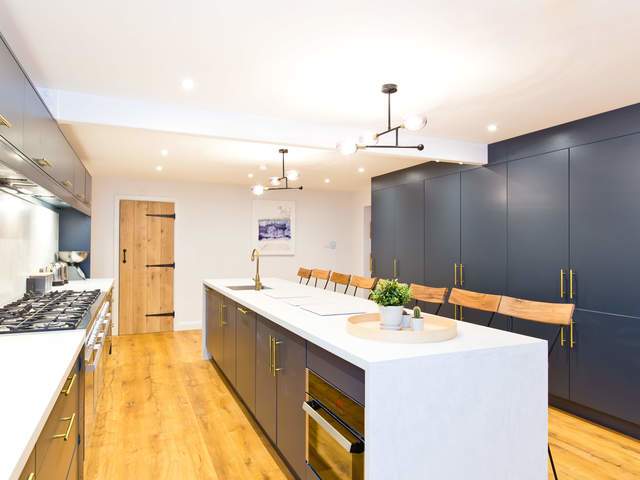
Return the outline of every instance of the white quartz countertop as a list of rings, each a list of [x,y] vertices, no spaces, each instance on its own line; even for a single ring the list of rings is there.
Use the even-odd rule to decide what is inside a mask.
[[[59,290],[70,290],[74,291],[91,290],[99,289],[104,292],[108,291],[109,289],[113,287],[114,282],[114,278],[92,278],[84,280],[77,280],[71,281],[65,285],[53,287],[52,290],[56,291]]]
[[[62,331],[0,335],[0,367],[2,383],[2,393],[0,397],[0,474],[0,479],[14,480],[18,478],[33,448],[84,343],[85,330]]]
[[[400,344],[361,339],[348,333],[346,329],[346,321],[350,315],[320,316],[291,305],[284,299],[270,298],[265,292],[284,292],[283,295],[312,297],[320,302],[353,305],[355,309],[367,312],[378,312],[378,307],[374,302],[364,299],[275,278],[267,278],[262,281],[264,285],[272,288],[272,290],[255,291],[251,290],[241,291],[228,289],[227,286],[252,285],[251,279],[204,279],[205,285],[313,343],[366,370],[369,365],[420,357],[450,355],[480,350],[516,348],[525,345],[540,343],[545,341],[529,337],[465,322],[457,322],[458,334],[453,340],[437,343],[413,344]]]

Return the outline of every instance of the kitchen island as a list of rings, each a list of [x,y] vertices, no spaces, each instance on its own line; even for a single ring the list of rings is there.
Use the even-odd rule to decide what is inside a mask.
[[[293,376],[292,370],[308,367],[337,387],[344,380],[344,392],[364,406],[364,470],[366,479],[411,479],[434,478],[459,479],[541,479],[547,476],[547,345],[545,341],[459,321],[457,338],[439,343],[415,344],[392,344],[358,338],[347,333],[346,324],[349,315],[318,315],[304,309],[305,297],[312,303],[348,307],[355,312],[377,312],[377,306],[371,301],[268,277],[263,283],[269,290],[237,290],[232,287],[253,284],[249,279],[213,279],[204,281],[203,336],[203,355],[208,359],[213,349],[215,361],[294,471],[302,478],[312,478],[300,468],[300,434],[289,434],[288,429],[305,432],[304,416],[288,412],[302,407],[304,392],[289,387],[284,381]],[[259,411],[265,406],[258,398],[262,382],[260,375],[260,321],[288,336],[294,347],[287,351],[287,340],[282,341],[282,362],[292,360],[283,369],[283,389],[277,391],[276,403],[295,397],[284,409],[277,408],[275,416],[289,416],[288,423],[281,423],[279,417],[269,426],[269,417]],[[235,349],[246,343],[246,331],[255,336],[253,392],[245,379],[247,352]],[[252,312],[259,325],[248,331],[244,320]],[[358,398],[358,371],[362,372],[363,396]],[[221,333],[218,350],[215,330],[219,325]],[[331,370],[334,366],[338,370],[333,380]],[[223,300],[217,304],[212,293]],[[238,320],[229,315],[238,311]],[[271,371],[276,376],[276,364]]]

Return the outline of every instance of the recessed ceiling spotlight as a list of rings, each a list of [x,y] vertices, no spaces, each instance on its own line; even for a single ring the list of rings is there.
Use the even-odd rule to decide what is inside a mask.
[[[260,170],[263,171],[267,170],[267,166],[265,164],[261,164],[259,167]]]
[[[187,91],[192,91],[195,85],[195,84],[192,78],[184,78],[181,83],[182,88]]]
[[[160,152],[161,156],[165,157],[168,156],[169,152],[167,149],[162,149]]]
[[[328,178],[325,178],[324,181],[324,183],[328,184],[329,183],[332,181]]]
[[[365,170],[365,168],[363,167],[359,167],[357,171],[360,173],[363,173]]]
[[[156,171],[161,172],[163,170],[163,166],[161,165],[159,165],[155,167]]]
[[[249,179],[253,178],[254,174],[253,176],[253,173],[249,173],[247,176],[249,177],[247,178],[251,178]]]
[[[263,194],[265,190],[264,186],[257,184],[258,185],[254,185],[251,190],[254,195],[258,195],[258,196]]]
[[[497,130],[497,125],[495,124],[490,124],[487,126],[487,130],[490,132],[496,132]]]

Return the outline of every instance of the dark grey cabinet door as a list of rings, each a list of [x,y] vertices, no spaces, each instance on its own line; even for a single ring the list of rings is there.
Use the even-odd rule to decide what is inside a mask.
[[[222,359],[222,370],[229,381],[235,388],[236,384],[236,307],[235,303],[223,296],[222,301],[222,336],[223,340]]]
[[[222,340],[221,317],[221,313],[220,309],[222,301],[221,295],[209,288],[206,289],[206,318],[207,326],[206,341],[207,351],[221,368],[222,364],[222,349],[223,345]]]
[[[425,260],[426,284],[433,287],[446,287],[450,288],[454,286],[454,265],[460,263],[460,174],[454,174],[430,179],[425,181],[426,223],[426,247]],[[438,314],[453,318],[454,311],[451,305],[445,304]],[[434,313],[435,307],[429,306],[428,311]]]
[[[255,384],[255,416],[261,426],[271,440],[276,444],[277,438],[277,377],[272,373],[271,366],[271,343],[270,339],[275,336],[275,332],[270,322],[257,314],[256,331],[256,353]]]
[[[589,311],[576,309],[574,316],[574,329],[575,345],[572,350],[571,367],[571,401],[636,424],[640,424],[640,389],[638,385],[640,372],[640,318]]]
[[[255,414],[255,379],[256,363],[255,359],[256,333],[256,314],[253,312],[239,305],[236,308],[236,333],[237,337],[236,344],[237,348],[236,353],[236,388],[239,394],[251,412]]]
[[[575,271],[574,284],[576,295],[575,301],[578,308],[640,317],[640,298],[638,294],[637,277],[640,270],[640,256],[637,252],[640,241],[640,161],[640,133],[623,137],[572,148],[570,152],[570,254],[571,268]]]
[[[508,257],[507,294],[514,297],[538,301],[555,302],[567,301],[568,295],[560,297],[560,269],[568,273],[569,257],[569,190],[569,154],[567,149],[538,156],[510,162],[508,166]],[[569,349],[567,345],[562,346],[558,341],[549,360],[549,394],[569,399]],[[544,339],[551,343],[558,332],[558,327],[513,319],[513,332]],[[565,328],[565,338],[569,332]]]
[[[395,256],[397,263],[397,275],[399,280],[406,283],[424,284],[424,213],[425,204],[424,195],[424,182],[414,182],[395,187],[395,217],[396,221],[395,230]]]
[[[385,189],[372,191],[372,216],[371,220],[372,230],[373,275],[380,278],[388,279],[393,278],[394,268],[393,269],[395,254],[395,234],[396,188],[389,188]]]
[[[0,38],[0,115],[7,121],[5,122],[0,119],[0,134],[17,148],[21,150],[23,146],[23,127],[25,78],[20,68],[15,60],[2,40]]]
[[[277,370],[277,446],[299,477],[304,479],[305,471],[305,417],[302,407],[305,397],[306,342],[301,338],[286,330],[278,328],[276,333],[275,366]]]
[[[504,294],[506,290],[507,238],[507,164],[501,164],[461,172],[461,261],[463,266],[462,289],[494,294]],[[491,314],[471,309],[463,309],[463,320],[487,326]],[[510,328],[506,318],[497,316],[491,326],[504,329]]]

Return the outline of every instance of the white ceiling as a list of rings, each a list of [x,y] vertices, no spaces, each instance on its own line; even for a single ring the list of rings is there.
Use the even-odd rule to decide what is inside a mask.
[[[399,83],[399,91],[394,97],[394,120],[413,112],[425,112],[430,120],[425,135],[475,142],[488,143],[640,101],[640,64],[637,60],[640,41],[640,1],[575,0],[479,1],[397,0],[391,3],[372,0],[301,2],[296,0],[227,2],[216,0],[150,0],[94,2],[75,0],[56,2],[25,0],[0,1],[0,29],[38,87],[155,102],[177,106],[357,128],[379,130],[385,123],[385,98],[378,90],[383,82]],[[79,125],[73,127],[95,166],[110,150],[97,151],[98,135],[94,127]],[[179,84],[187,76],[195,80],[195,89],[187,94]],[[124,155],[137,160],[126,168],[138,168],[141,160],[133,148]],[[497,123],[497,133],[486,132],[488,123]],[[160,136],[158,143],[171,140]],[[116,133],[128,138],[132,133]]]
[[[247,185],[261,183],[267,186],[269,177],[281,175],[281,156],[278,152],[279,147],[270,144],[217,139],[208,137],[128,128],[82,124],[62,124],[63,130],[94,175],[126,176],[136,178],[148,178]],[[286,159],[286,169],[297,169],[301,175],[300,180],[289,185],[315,189],[352,191],[369,188],[370,177],[416,164],[415,158],[373,155],[362,152],[354,156],[344,157],[335,151],[290,146]],[[165,147],[169,152],[165,158],[159,153]],[[267,165],[267,171],[259,170],[260,165]],[[164,168],[159,173],[155,168],[160,165]],[[365,168],[364,173],[357,170],[361,167]],[[329,184],[324,182],[325,178],[331,179]],[[247,176],[253,172],[253,179]]]

